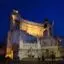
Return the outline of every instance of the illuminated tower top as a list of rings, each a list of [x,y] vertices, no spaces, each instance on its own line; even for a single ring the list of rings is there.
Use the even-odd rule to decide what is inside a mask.
[[[20,23],[19,16],[20,16],[18,11],[17,10],[13,10],[12,14],[11,15],[11,19],[10,30],[13,30],[11,31],[18,29],[19,29]]]
[[[12,14],[11,15],[11,25],[10,29],[11,31],[15,30],[19,30],[17,29],[22,30],[33,36],[39,37],[46,36],[51,36],[52,34],[52,26],[49,22],[48,19],[45,19],[43,24],[40,24],[32,21],[26,20],[22,18],[21,17],[18,11],[17,10],[13,10]]]

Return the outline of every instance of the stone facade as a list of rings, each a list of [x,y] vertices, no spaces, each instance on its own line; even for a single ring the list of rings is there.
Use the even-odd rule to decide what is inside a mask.
[[[32,57],[35,58],[42,57],[42,55],[46,57],[47,57],[47,53],[49,57],[52,53],[53,52],[56,57],[60,57],[61,56],[58,45],[56,39],[52,36],[51,32],[52,34],[52,26],[49,22],[48,24],[48,20],[43,20],[46,21],[42,24],[36,23],[22,19],[22,17],[20,20],[18,13],[14,12],[16,13],[11,15],[13,15],[12,18],[10,27],[10,31],[12,36],[11,39],[13,41],[11,41],[13,44],[13,50],[14,52],[16,49],[16,52],[15,51],[14,53],[14,58],[16,55],[17,55],[21,61],[23,58],[28,58]],[[20,24],[15,24],[15,22],[20,22],[18,23]],[[15,28],[17,27],[17,25],[19,26],[19,28]],[[17,53],[15,56],[15,54],[17,51]],[[18,19],[19,17],[19,21]],[[47,31],[44,31],[45,30]]]

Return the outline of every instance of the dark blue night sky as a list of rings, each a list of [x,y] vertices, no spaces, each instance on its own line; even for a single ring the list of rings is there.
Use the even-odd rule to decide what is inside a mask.
[[[64,36],[64,0],[16,0],[18,1],[14,0],[0,0],[0,41],[3,41],[7,35],[7,33],[9,29],[9,24],[10,26],[9,21],[10,23],[9,19],[10,13],[11,13],[13,9],[18,9],[22,17],[28,20],[31,20],[37,22],[41,22],[45,19],[43,18],[47,18],[45,17],[49,18],[50,21],[53,21],[54,19],[54,35],[59,36]]]

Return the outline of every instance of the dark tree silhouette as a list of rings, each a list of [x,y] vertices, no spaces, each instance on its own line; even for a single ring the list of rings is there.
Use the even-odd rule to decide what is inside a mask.
[[[46,58],[49,58],[49,51],[50,50],[46,49]]]
[[[45,61],[45,58],[43,54],[42,57],[42,61]]]

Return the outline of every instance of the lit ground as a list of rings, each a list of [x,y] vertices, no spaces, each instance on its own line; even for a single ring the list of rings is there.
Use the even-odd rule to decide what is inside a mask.
[[[14,62],[14,64],[64,64],[64,61],[22,61],[20,62]]]
[[[9,59],[1,58],[0,60],[0,64],[64,64],[64,60],[56,60],[58,61],[47,60],[43,61],[38,59],[29,59],[31,60],[27,59],[28,60],[24,59],[22,60],[24,61],[19,61],[18,59],[13,61],[14,60],[12,60],[8,58]]]
[[[56,60],[51,61],[53,60],[46,60],[44,61],[36,59],[23,59],[23,61],[14,61],[14,64],[64,64],[64,60],[57,60],[55,61]]]

